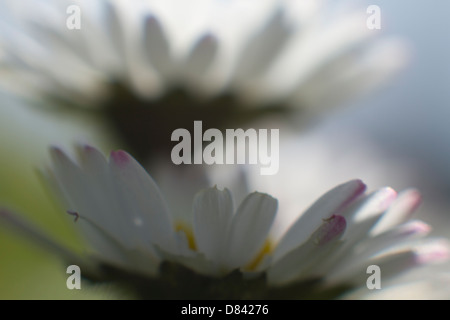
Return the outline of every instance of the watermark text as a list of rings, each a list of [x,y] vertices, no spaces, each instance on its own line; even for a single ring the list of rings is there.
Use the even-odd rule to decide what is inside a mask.
[[[172,141],[180,142],[174,146],[171,153],[172,162],[177,165],[182,164],[245,164],[260,165],[260,171],[261,175],[273,175],[277,173],[279,169],[279,129],[270,129],[270,135],[268,129],[255,129],[251,128],[244,131],[243,129],[225,129],[225,138],[221,130],[213,128],[207,129],[204,133],[202,127],[202,121],[194,121],[194,134],[193,138],[187,129],[181,128],[174,130],[171,136]],[[205,141],[209,143],[203,148]]]

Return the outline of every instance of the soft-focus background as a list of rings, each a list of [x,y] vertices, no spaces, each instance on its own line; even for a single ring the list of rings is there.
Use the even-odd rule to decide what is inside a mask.
[[[375,4],[381,7],[383,32],[404,37],[409,43],[411,50],[411,60],[409,66],[392,82],[361,100],[337,110],[329,111],[316,121],[316,125],[306,130],[302,138],[291,142],[297,149],[291,159],[298,159],[293,168],[302,179],[305,206],[331,187],[346,180],[357,177],[365,181],[371,190],[388,184],[398,190],[413,186],[420,190],[424,197],[424,202],[418,214],[421,218],[435,227],[435,234],[450,236],[450,202],[447,195],[450,191],[450,147],[448,143],[450,111],[450,62],[450,44],[448,40],[450,2],[443,0],[435,0],[432,5],[424,0],[414,0],[378,1],[361,1],[361,6]],[[58,240],[73,248],[79,248],[78,240],[59,210],[48,198],[33,169],[45,164],[48,146],[52,144],[71,145],[75,141],[87,141],[98,146],[105,152],[118,146],[95,119],[84,117],[82,113],[65,118],[64,113],[40,112],[23,104],[6,91],[0,91],[0,202],[22,213]],[[67,290],[63,265],[51,255],[31,245],[23,238],[1,231],[0,236],[0,299],[91,298],[109,298],[113,297],[100,287],[94,287],[80,292]],[[254,181],[255,185],[265,181]]]

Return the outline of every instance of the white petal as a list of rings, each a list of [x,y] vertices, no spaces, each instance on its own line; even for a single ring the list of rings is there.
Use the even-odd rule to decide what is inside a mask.
[[[152,244],[158,245],[162,248],[171,252],[176,250],[175,239],[172,223],[166,204],[162,197],[158,188],[154,181],[139,163],[127,153],[123,151],[111,152],[110,162],[109,164],[117,192],[116,196],[120,198],[119,202],[120,206],[119,210],[126,214],[129,220],[134,222],[135,231],[143,236],[148,235]]]
[[[126,54],[125,50],[126,46],[125,36],[124,32],[122,19],[120,15],[120,11],[118,7],[119,6],[117,1],[103,1],[104,6],[105,6],[104,10],[105,14],[105,20],[104,20],[107,25],[108,35],[118,59],[119,63],[123,64],[126,60]],[[118,71],[123,71],[122,69]]]
[[[349,226],[378,216],[386,211],[392,204],[395,200],[397,196],[397,192],[390,187],[386,187],[374,192],[361,199],[350,208],[343,214],[349,219]]]
[[[203,35],[193,47],[186,60],[184,64],[185,72],[188,77],[198,77],[204,74],[211,65],[217,53],[218,49],[218,40],[215,36],[209,34]]]
[[[361,259],[368,258],[376,254],[380,254],[387,250],[391,250],[392,248],[405,247],[410,246],[412,239],[420,238],[426,236],[431,230],[430,226],[421,221],[413,220],[382,233],[372,238],[367,238],[359,244],[357,250],[358,258]]]
[[[339,213],[365,191],[365,185],[359,180],[354,180],[338,186],[327,193],[314,203],[290,228],[281,240],[274,253],[274,260],[277,260],[289,251],[303,243],[321,224],[322,220]]]
[[[113,239],[118,243],[127,248],[134,248],[139,241],[138,235],[132,223],[132,218],[128,215],[126,210],[123,210],[119,202],[121,198],[117,195],[117,191],[114,187],[114,182],[107,162],[105,158],[99,151],[92,147],[88,146],[79,146],[78,151],[80,158],[81,169],[79,173],[83,180],[84,184],[79,191],[84,199],[84,204],[78,199],[75,207],[68,207],[71,211],[75,211],[87,221],[80,220],[79,225],[85,225],[88,220],[88,227],[97,229],[97,234],[102,234]],[[69,193],[69,198],[73,195]],[[79,208],[78,204],[83,204]]]
[[[88,197],[91,198],[91,211],[94,211],[102,220],[97,222],[99,225],[104,226],[105,229],[110,230],[111,234],[120,234],[121,229],[123,229],[123,225],[126,221],[121,213],[117,212],[118,206],[116,202],[115,191],[112,187],[112,178],[110,174],[108,164],[104,156],[99,151],[92,147],[88,146],[79,146],[78,151],[80,158],[80,163],[82,171],[86,178],[86,185],[84,189],[86,193],[89,193]],[[81,215],[91,214],[89,212],[79,211]],[[74,208],[68,208],[73,210]]]
[[[89,56],[89,57],[86,61],[91,63],[96,66],[99,70],[111,70],[111,66],[115,64],[118,58],[116,50],[111,50],[111,41],[112,37],[108,34],[112,31],[109,24],[112,21],[106,21],[110,18],[107,13],[105,18],[101,16],[105,11],[112,10],[111,8],[104,11],[104,1],[96,1],[96,2],[83,0],[80,5],[82,13],[82,32],[79,34],[84,38],[82,40]],[[66,30],[71,33],[78,33],[71,30]],[[74,41],[73,47],[77,45]]]
[[[381,273],[381,280],[387,280],[389,276],[396,275],[416,265],[414,252],[410,251],[402,251],[404,252],[399,252],[376,259],[359,261],[357,262],[347,263],[346,267],[338,270],[339,271],[332,270],[326,280],[328,285],[332,286],[341,283],[346,283],[358,286],[365,284],[370,274],[367,274],[367,268],[372,265],[380,267]]]
[[[415,267],[422,266],[434,263],[441,263],[448,260],[450,256],[450,247],[448,241],[440,240],[430,240],[429,242],[398,251],[393,251],[370,260],[353,261],[352,263],[347,263],[346,268],[341,268],[337,271],[332,271],[328,280],[330,285],[338,283],[347,282],[359,285],[366,282],[368,276],[367,271],[367,267],[371,265],[375,265],[380,267],[382,279],[386,281],[394,276],[396,277],[403,272],[411,269]]]
[[[281,285],[289,282],[301,280],[316,274],[315,267],[333,250],[341,244],[336,243],[345,231],[346,225],[345,219],[341,216],[334,216],[329,219],[325,220],[322,224],[311,236],[305,243],[287,253],[270,268],[267,273],[269,283],[275,285]]]
[[[224,258],[225,246],[229,229],[231,225],[233,214],[233,205],[231,193],[227,188],[222,191],[215,188],[209,188],[198,193],[195,197],[193,205],[194,223],[194,233],[198,251],[205,254],[206,258],[217,263],[222,264]]]
[[[53,162],[54,181],[59,189],[61,194],[63,195],[66,207],[65,209],[77,212],[84,216],[86,216],[96,224],[100,226],[103,225],[104,219],[100,213],[101,211],[97,210],[96,203],[93,198],[87,178],[81,170],[63,151],[55,147],[50,149],[50,152]]]
[[[381,220],[377,224],[371,232],[372,235],[376,235],[381,233],[407,220],[420,204],[421,202],[421,196],[419,192],[413,189],[400,193],[397,199],[383,216]]]
[[[406,53],[407,49],[405,45],[399,41],[395,40],[384,45],[379,41],[373,46],[365,48],[367,52],[363,54],[360,48],[354,48],[345,54],[326,64],[309,79],[295,90],[291,100],[294,104],[299,103],[305,104],[311,108],[325,110],[330,107],[340,105],[351,97],[356,98],[365,94],[384,83],[406,64],[409,59]]]
[[[117,263],[122,263],[126,261],[123,248],[136,245],[135,234],[130,230],[131,224],[126,215],[126,211],[121,210],[117,204],[118,199],[114,192],[110,190],[112,182],[106,178],[110,176],[104,176],[105,180],[98,179],[101,175],[102,169],[97,172],[97,179],[93,176],[87,174],[76,165],[58,148],[51,148],[51,155],[53,159],[54,168],[54,172],[50,171],[48,175],[50,179],[50,183],[55,185],[63,199],[65,203],[66,209],[76,213],[84,218],[77,221],[77,227],[79,227],[91,245],[101,254],[104,259]],[[100,169],[101,161],[98,157],[97,152],[94,148],[87,147],[84,151],[85,153],[85,169],[91,160],[90,166]],[[98,161],[97,167],[93,162]]]
[[[144,41],[145,45],[146,55],[154,69],[159,72],[162,77],[167,76],[171,71],[173,62],[171,56],[170,45],[168,39],[164,33],[163,28],[159,20],[153,16],[149,16],[145,18],[144,31]]]
[[[439,263],[450,260],[450,242],[446,239],[434,239],[427,242],[417,246],[413,249],[416,255],[416,262],[420,264]]]
[[[327,261],[321,265],[319,269],[324,272],[330,268],[338,269],[347,267],[347,261],[345,257],[352,254],[355,246],[367,237],[368,233],[379,220],[382,215],[395,199],[396,193],[392,188],[384,188],[361,199],[345,212],[343,214],[347,219],[348,225],[346,234],[344,236],[344,243],[341,247],[328,257]]]
[[[226,262],[228,266],[232,269],[242,266],[251,261],[264,244],[276,214],[278,204],[276,199],[268,195],[255,192],[248,196],[239,207],[235,216],[234,216],[230,231],[228,235],[227,252],[228,258]]]
[[[284,20],[284,12],[281,8],[277,8],[274,12],[272,17],[253,38],[249,40],[245,47],[236,67],[236,78],[245,80],[246,79],[258,76],[265,72],[282,49],[290,34],[290,31]]]

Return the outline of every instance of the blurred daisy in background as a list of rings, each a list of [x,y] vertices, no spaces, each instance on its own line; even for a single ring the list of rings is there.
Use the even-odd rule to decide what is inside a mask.
[[[253,120],[270,115],[269,125],[276,126],[276,116],[291,111],[317,111],[328,106],[336,106],[375,87],[394,74],[406,61],[405,47],[398,39],[377,38],[378,32],[366,27],[367,15],[364,8],[354,8],[347,3],[338,5],[330,1],[291,1],[275,0],[253,1],[136,1],[114,0],[88,1],[63,1],[47,0],[42,2],[27,1],[26,5],[11,1],[2,1],[1,39],[3,82],[13,91],[24,94],[33,102],[39,101],[45,105],[69,105],[91,110],[104,110],[105,118],[131,150],[142,159],[168,148],[171,132],[177,128],[191,128],[194,120],[203,120],[205,127],[217,128],[255,126]],[[71,30],[65,25],[69,16],[65,10],[72,4],[79,6],[81,14],[80,29]]]
[[[69,214],[74,216],[78,227],[90,245],[87,255],[78,257],[22,221],[16,214],[4,209],[0,209],[0,217],[2,221],[47,246],[71,263],[80,265],[83,275],[96,281],[114,281],[131,287],[138,296],[149,298],[226,298],[337,298],[359,289],[361,297],[370,293],[366,280],[368,267],[375,265],[381,269],[383,286],[393,282],[398,285],[398,278],[406,272],[422,272],[448,260],[450,256],[450,244],[444,239],[425,239],[431,227],[419,220],[410,220],[410,216],[421,202],[421,197],[416,190],[407,190],[398,195],[391,187],[366,194],[366,186],[359,180],[353,180],[335,187],[320,198],[276,241],[269,234],[277,213],[277,200],[269,195],[256,192],[249,194],[235,211],[233,197],[228,189],[209,188],[198,193],[193,201],[191,224],[181,228],[170,212],[156,184],[141,165],[124,151],[112,152],[109,161],[97,150],[89,146],[83,146],[79,150],[79,165],[58,148],[52,148],[52,166],[44,171],[45,178]]]

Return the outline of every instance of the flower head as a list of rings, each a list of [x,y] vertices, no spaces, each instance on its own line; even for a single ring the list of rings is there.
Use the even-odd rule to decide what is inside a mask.
[[[76,2],[82,14],[79,31],[66,28],[67,8],[72,1],[50,0],[38,2],[30,1],[24,6],[10,0],[2,2],[1,45],[3,66],[10,74],[7,83],[13,83],[13,89],[38,97],[52,98],[67,104],[106,110],[108,117],[132,149],[146,155],[164,147],[159,137],[166,136],[176,128],[190,127],[192,121],[202,119],[209,127],[224,128],[230,123],[247,122],[263,116],[287,112],[293,105],[296,110],[318,109],[345,101],[377,85],[401,66],[405,60],[403,47],[397,40],[385,39],[371,40],[377,32],[367,29],[365,9],[344,10],[345,6],[333,4],[329,1],[300,1],[284,0],[240,1],[199,0],[186,2],[182,0],[166,1],[105,0]]]
[[[235,210],[231,193],[226,189],[209,188],[199,192],[193,202],[191,224],[185,224],[174,220],[157,186],[145,170],[125,151],[112,152],[108,161],[96,148],[85,146],[79,148],[80,159],[78,165],[57,147],[51,150],[53,165],[44,174],[70,214],[75,217],[75,223],[86,238],[93,250],[87,264],[80,260],[82,271],[85,267],[91,277],[98,280],[115,280],[133,286],[142,295],[148,297],[259,298],[336,297],[352,288],[360,288],[366,284],[368,266],[377,265],[382,271],[383,281],[387,282],[403,272],[438,261],[446,260],[449,256],[449,245],[443,240],[418,241],[430,231],[429,225],[419,221],[409,220],[411,214],[420,202],[420,195],[413,189],[399,195],[389,187],[369,194],[365,193],[366,186],[360,180],[353,180],[338,186],[327,193],[306,210],[276,244],[269,232],[277,212],[277,200],[266,194],[251,192]],[[23,229],[28,229],[6,210],[2,210],[1,218]],[[65,254],[66,258],[73,259],[74,255]],[[64,251],[58,245],[58,254]]]

